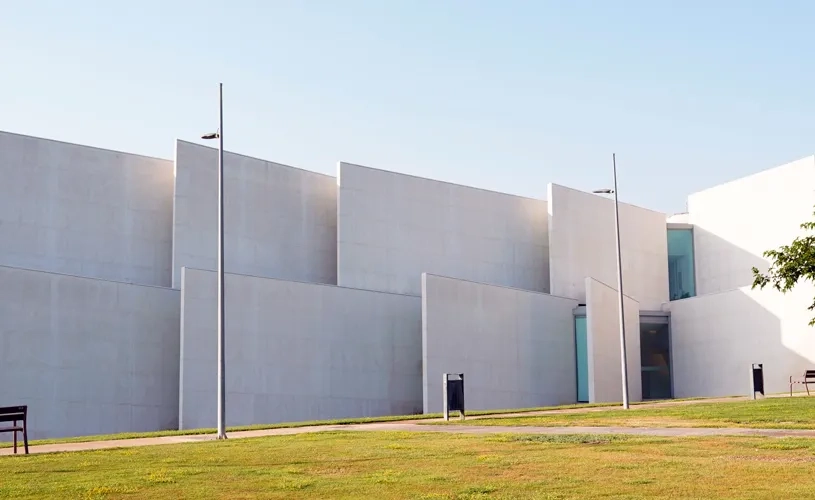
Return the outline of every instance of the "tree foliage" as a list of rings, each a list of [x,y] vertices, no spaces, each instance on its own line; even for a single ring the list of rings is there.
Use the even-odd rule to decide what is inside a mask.
[[[756,267],[752,268],[754,279],[752,287],[762,289],[768,285],[781,292],[785,293],[793,289],[798,282],[809,280],[815,282],[815,235],[807,235],[796,238],[788,245],[782,246],[775,250],[765,251],[763,255],[772,262],[766,273],[761,273]],[[802,223],[800,227],[807,232],[815,231],[815,221]],[[807,310],[815,311],[815,298]],[[808,324],[815,327],[815,317]]]

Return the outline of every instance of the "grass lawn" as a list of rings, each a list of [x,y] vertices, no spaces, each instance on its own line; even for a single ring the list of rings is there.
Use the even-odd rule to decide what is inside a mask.
[[[613,426],[636,427],[741,427],[752,428],[815,429],[815,397],[794,397],[714,403],[699,403],[683,405],[668,405],[658,408],[638,408],[634,405],[628,410],[587,411],[583,412],[501,418],[476,419],[461,421],[451,419],[450,424],[477,425],[550,426]]]
[[[367,417],[327,420],[264,424],[227,427],[228,432],[282,428],[291,428],[324,425],[342,425],[413,420],[439,419],[443,416],[440,412],[435,414],[426,414],[376,417]],[[38,445],[64,443],[130,439],[156,437],[186,435],[215,434],[216,428],[203,428],[201,429],[171,430],[91,435],[74,437],[34,440],[30,441],[29,445]],[[560,409],[568,409],[590,407],[599,407],[618,406],[620,403],[598,403],[593,405],[577,404],[535,408],[475,411],[466,413],[469,415],[492,415],[510,413],[519,413]],[[11,434],[1,434],[0,439],[0,448],[12,447]]]
[[[109,499],[322,499],[457,499],[734,498],[765,499],[794,498],[815,498],[815,440],[764,438],[647,438],[628,436],[601,436],[455,435],[420,433],[333,432],[300,435],[71,453],[0,457],[0,499],[54,498]]]

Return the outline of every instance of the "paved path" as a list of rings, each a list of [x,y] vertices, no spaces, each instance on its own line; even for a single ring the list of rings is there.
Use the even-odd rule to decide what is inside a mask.
[[[431,425],[442,419],[426,420],[408,420],[396,422],[343,425],[328,425],[233,432],[228,433],[229,439],[236,439],[333,431],[392,431],[476,434],[516,433],[525,434],[617,434],[672,437],[695,436],[754,436],[777,437],[800,437],[815,438],[815,430],[759,429],[735,428],[644,428],[622,427],[541,427],[519,426]],[[212,434],[202,435],[189,435],[55,444],[31,446],[30,453],[46,453],[79,451],[211,441],[216,437]],[[486,418],[499,418],[529,416],[549,414],[599,412],[620,409],[620,406],[603,406],[594,408],[578,407],[574,408],[475,416],[467,417],[468,421]],[[631,408],[648,408],[701,403],[742,401],[748,398],[732,397],[727,398],[667,401],[653,403],[637,404]],[[0,456],[12,454],[12,448],[0,448]],[[789,397],[784,394],[770,397]]]
[[[737,428],[643,428],[621,427],[548,427],[513,426],[445,425],[421,425],[414,423],[377,423],[346,425],[331,425],[234,432],[228,434],[230,440],[272,436],[280,436],[309,433],[335,431],[367,432],[374,431],[427,432],[473,434],[479,435],[504,433],[561,435],[568,434],[617,434],[647,436],[682,437],[697,436],[753,436],[776,437],[800,437],[815,438],[815,430],[759,429]],[[163,437],[71,443],[31,446],[30,453],[43,453],[97,450],[103,449],[212,441],[216,437],[212,434],[202,435],[172,436]],[[0,449],[0,455],[11,455],[12,449]]]
[[[619,410],[623,409],[621,405],[615,405],[611,406],[581,407],[542,410],[480,415],[467,416],[467,420],[524,417],[544,415],[578,413],[588,413]],[[688,400],[662,401],[650,403],[636,403],[631,405],[631,409],[644,409],[674,406],[683,406],[704,403],[726,403],[733,402],[746,401],[750,398],[744,397],[729,397],[727,398],[715,398]],[[424,420],[426,422],[441,421],[441,419]],[[414,421],[406,420],[405,422],[416,422]]]

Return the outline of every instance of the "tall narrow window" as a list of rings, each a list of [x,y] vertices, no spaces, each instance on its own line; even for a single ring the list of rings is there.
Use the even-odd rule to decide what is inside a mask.
[[[589,402],[588,358],[587,331],[587,320],[586,316],[578,316],[574,318],[577,374],[577,402]]]
[[[693,229],[667,229],[668,246],[668,259],[670,300],[676,300],[696,296],[695,286],[693,240]]]

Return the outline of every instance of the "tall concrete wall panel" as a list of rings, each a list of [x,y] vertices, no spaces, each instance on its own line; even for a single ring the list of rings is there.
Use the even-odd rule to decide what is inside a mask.
[[[228,272],[266,277],[323,283],[336,283],[337,251],[337,178],[227,152],[224,156],[224,195],[225,267]],[[173,224],[173,286],[179,289],[181,268],[188,267],[215,270],[217,265],[217,150],[179,140],[176,144],[176,182]]]
[[[585,278],[590,277],[604,283],[617,283],[618,278],[614,210],[614,203],[612,199],[556,185],[549,184],[549,219],[550,290],[552,294],[578,299],[581,303],[586,301]],[[619,211],[623,274],[626,294],[638,301],[644,310],[658,310],[668,299],[668,267],[666,215],[620,202]]]
[[[227,424],[232,425],[416,413],[421,412],[421,303],[420,298],[315,284],[226,274],[226,375]],[[182,319],[180,427],[185,429],[215,426],[216,420],[216,273],[184,268],[182,291]]]
[[[800,226],[802,222],[812,220],[813,205],[815,205],[815,155],[810,157],[696,193],[688,197],[689,220],[694,226],[694,238],[696,269],[696,295],[725,291],[752,284],[752,266],[765,271],[769,264],[762,252],[790,243],[794,238],[803,234]]]
[[[176,428],[178,415],[179,292],[168,288],[150,287],[0,266],[0,402],[4,405],[28,405],[30,439],[171,429]]]
[[[338,279],[341,286],[417,295],[421,294],[421,274],[425,272],[535,291],[548,291],[548,247],[546,202],[446,183],[344,163],[339,164],[339,180]]]
[[[587,346],[589,389],[589,403],[622,402],[622,381],[618,291],[592,278],[588,278],[584,281],[587,292],[586,312],[587,328]],[[628,383],[630,401],[642,401],[639,303],[625,295],[624,302]]]
[[[675,397],[712,397],[750,394],[750,371],[752,363],[763,363],[766,393],[783,393],[789,391],[789,376],[801,377],[807,369],[815,368],[815,328],[807,326],[813,312],[807,310],[815,293],[815,288],[810,284],[800,284],[786,295],[770,289],[753,290],[748,286],[724,292],[670,302],[673,375]],[[801,385],[794,390],[804,390]]]
[[[0,265],[71,274],[147,285],[170,286],[171,280],[173,165],[170,161],[8,133],[0,133]]]
[[[439,412],[443,409],[442,378],[444,373],[465,373],[465,405],[471,410],[518,408],[571,403],[576,402],[576,373],[573,311],[578,301],[545,294],[425,274],[423,278],[422,303],[422,339],[424,367],[423,404],[425,413]]]

